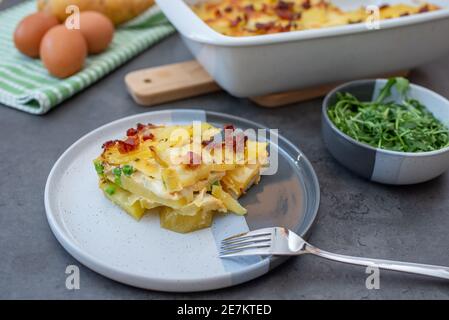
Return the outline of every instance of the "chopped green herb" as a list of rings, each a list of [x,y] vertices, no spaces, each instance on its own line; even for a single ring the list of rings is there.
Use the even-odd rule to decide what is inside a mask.
[[[122,169],[119,167],[117,167],[113,169],[112,172],[114,175],[114,176],[119,177],[120,177],[122,173]]]
[[[214,182],[207,187],[207,192],[211,192],[214,185],[215,186],[221,186],[220,181],[218,180]]]
[[[95,161],[94,163],[95,169],[98,175],[103,175],[104,173],[104,168],[103,164],[99,161]]]
[[[338,129],[358,141],[378,148],[402,152],[427,152],[441,149],[449,146],[449,129],[437,119],[418,101],[407,97],[409,86],[409,80],[402,78],[391,78],[381,90],[378,98],[372,102],[361,102],[350,93],[337,93],[337,102],[328,109],[328,116]],[[402,95],[402,102],[386,101],[391,95],[393,87]]]
[[[122,169],[119,167],[117,167],[113,169],[112,172],[113,173],[115,177],[114,179],[114,183],[120,186],[122,185],[121,177],[122,173]]]
[[[129,165],[125,165],[124,167],[123,165],[122,171],[124,175],[129,177],[130,176],[134,173],[134,169],[133,167]]]
[[[106,190],[104,190],[107,194],[112,195],[116,192],[116,188],[112,185],[108,185],[105,189]]]

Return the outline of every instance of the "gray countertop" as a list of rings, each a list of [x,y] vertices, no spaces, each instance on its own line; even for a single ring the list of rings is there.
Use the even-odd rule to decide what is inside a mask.
[[[123,80],[128,72],[142,68],[182,61],[192,58],[176,34],[136,58],[88,89],[62,104],[45,116],[35,116],[0,106],[0,135],[3,139],[0,145],[0,298],[113,299],[185,299],[348,299],[449,299],[449,283],[422,277],[381,271],[379,290],[367,290],[365,284],[366,278],[365,269],[326,261],[310,256],[292,259],[263,277],[235,287],[211,292],[188,294],[171,294],[141,290],[114,282],[82,266],[61,247],[50,230],[45,215],[43,196],[46,179],[53,165],[63,151],[83,135],[103,124],[132,114],[167,108],[200,108],[238,115],[261,123],[272,128],[280,128],[281,133],[302,149],[315,167],[322,190],[322,200],[317,222],[312,231],[310,242],[323,249],[340,253],[434,264],[449,265],[449,173],[433,181],[415,186],[391,187],[367,182],[350,173],[333,160],[323,145],[320,133],[321,99],[275,109],[263,109],[246,100],[234,98],[223,92],[177,102],[151,109],[136,105],[126,91]],[[449,56],[413,71],[410,77],[412,81],[430,88],[449,98]],[[81,273],[81,290],[71,291],[65,289],[66,266],[79,265]],[[3,9],[18,1],[8,0],[0,5]]]

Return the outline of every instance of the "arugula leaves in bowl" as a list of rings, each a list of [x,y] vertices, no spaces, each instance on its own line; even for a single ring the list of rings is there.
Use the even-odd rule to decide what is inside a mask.
[[[336,102],[327,109],[328,117],[339,130],[358,141],[377,148],[401,152],[428,152],[442,149],[449,146],[449,129],[440,121],[419,101],[408,97],[410,85],[408,80],[404,78],[392,78],[385,84],[376,100],[367,102],[361,100],[349,93],[338,92]],[[391,99],[394,86],[401,96],[400,102]]]

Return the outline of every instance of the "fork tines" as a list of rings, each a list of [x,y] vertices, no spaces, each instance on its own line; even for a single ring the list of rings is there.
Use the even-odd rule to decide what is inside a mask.
[[[227,257],[243,255],[260,254],[262,249],[265,253],[271,246],[272,238],[272,229],[264,229],[255,231],[239,234],[223,240],[221,244],[220,251],[220,257]]]

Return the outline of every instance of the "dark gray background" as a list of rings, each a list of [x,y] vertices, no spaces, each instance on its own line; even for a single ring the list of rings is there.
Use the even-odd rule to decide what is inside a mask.
[[[429,183],[406,187],[390,187],[368,182],[355,176],[336,163],[325,149],[320,134],[321,99],[277,109],[263,109],[246,100],[233,98],[224,92],[182,101],[151,109],[136,105],[127,93],[123,80],[128,72],[142,68],[182,61],[192,58],[178,36],[174,35],[155,46],[85,91],[59,106],[45,116],[35,116],[1,106],[0,111],[0,230],[0,298],[113,299],[165,299],[169,298],[256,299],[449,299],[449,282],[389,272],[381,272],[381,290],[366,290],[365,284],[366,275],[363,268],[339,264],[310,256],[292,259],[269,274],[248,283],[231,288],[210,292],[191,294],[170,294],[136,289],[105,278],[82,266],[63,249],[54,237],[46,221],[43,199],[45,182],[52,166],[65,149],[85,134],[101,125],[128,115],[165,108],[202,108],[241,116],[261,123],[272,128],[280,128],[281,133],[302,149],[311,161],[318,175],[322,190],[322,201],[317,221],[309,241],[322,249],[348,254],[445,265],[449,266],[449,173]],[[449,98],[449,55],[443,59],[414,70],[410,77],[413,82],[426,86]],[[65,268],[72,264],[79,265],[81,270],[81,290],[69,292],[65,287]],[[0,5],[2,9],[20,1],[6,0]]]

